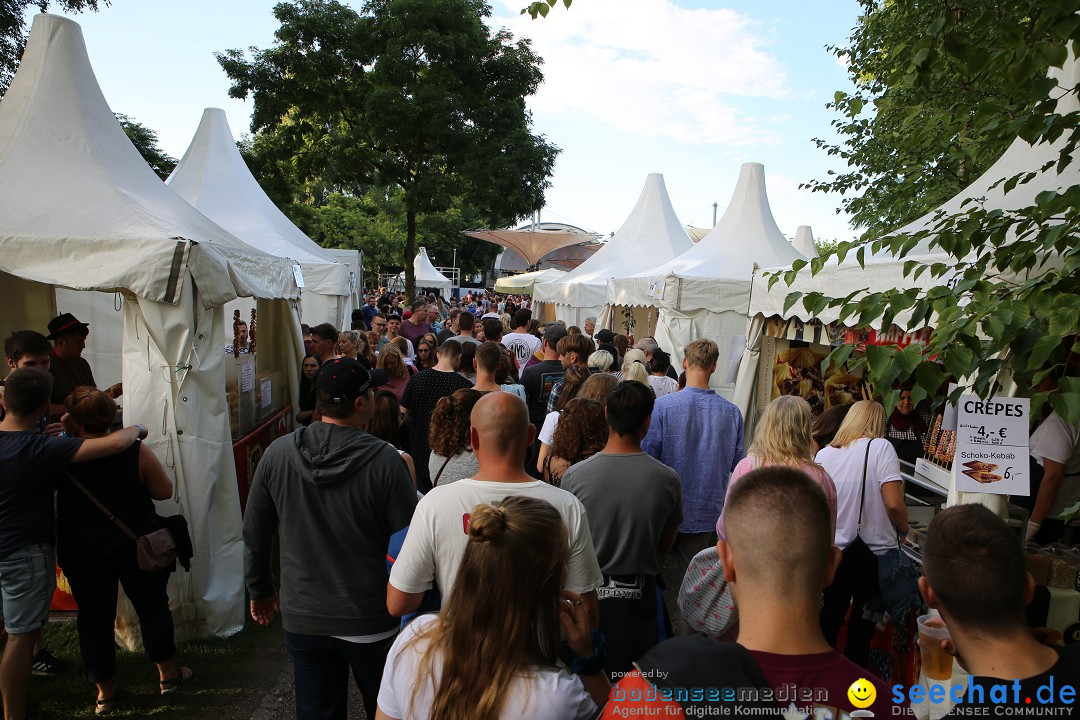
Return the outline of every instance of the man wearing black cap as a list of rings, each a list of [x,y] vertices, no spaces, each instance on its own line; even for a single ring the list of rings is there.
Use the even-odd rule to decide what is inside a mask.
[[[50,404],[50,414],[53,420],[58,420],[64,413],[64,400],[77,387],[84,386],[97,387],[90,365],[82,356],[89,330],[89,324],[81,322],[71,313],[63,313],[49,322],[47,339],[54,343],[49,371],[53,376],[54,382]],[[114,398],[122,394],[118,383],[107,390],[107,394]]]
[[[253,619],[266,626],[281,611],[288,652],[293,662],[297,717],[346,717],[349,669],[362,695],[368,717],[374,717],[383,664],[400,624],[386,609],[385,588],[389,577],[385,559],[391,536],[409,525],[417,497],[404,461],[394,447],[360,429],[375,413],[373,389],[389,380],[385,371],[367,368],[352,358],[336,358],[323,364],[316,379],[316,407],[322,419],[271,443],[255,472],[244,519],[245,573]],[[272,572],[272,545],[275,534],[280,538],[280,591],[275,590]]]

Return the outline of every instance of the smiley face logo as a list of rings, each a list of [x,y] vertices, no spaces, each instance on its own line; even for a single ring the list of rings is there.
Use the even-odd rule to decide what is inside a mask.
[[[854,707],[861,709],[867,708],[873,704],[876,699],[876,688],[871,682],[864,678],[860,678],[849,687],[847,694],[849,700]]]

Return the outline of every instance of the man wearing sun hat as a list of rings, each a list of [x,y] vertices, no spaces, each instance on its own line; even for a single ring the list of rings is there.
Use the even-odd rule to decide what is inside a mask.
[[[97,387],[90,364],[82,356],[89,330],[89,324],[79,321],[72,313],[62,313],[49,322],[47,339],[53,342],[53,347],[49,371],[53,376],[54,382],[50,404],[50,416],[57,421],[64,412],[63,402],[76,387],[84,386]],[[119,383],[104,391],[114,399],[121,394],[122,388]]]
[[[267,449],[254,475],[244,517],[245,573],[253,619],[266,626],[281,612],[288,651],[293,663],[298,717],[345,717],[348,700],[348,673],[350,668],[362,695],[369,717],[374,717],[383,665],[400,623],[386,611],[385,595],[388,573],[385,559],[391,536],[409,525],[417,498],[406,464],[394,447],[361,429],[375,411],[373,390],[388,381],[387,374],[346,357],[326,361],[316,377],[316,407],[322,419],[274,441]],[[272,568],[273,536],[280,537],[280,590],[275,590]]]

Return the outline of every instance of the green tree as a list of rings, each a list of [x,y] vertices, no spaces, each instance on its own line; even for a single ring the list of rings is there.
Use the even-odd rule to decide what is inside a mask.
[[[1043,0],[1011,0],[989,3],[982,0],[860,0],[863,11],[846,46],[827,49],[848,63],[848,74],[856,89],[850,93],[838,91],[828,106],[841,115],[831,123],[841,138],[838,143],[816,138],[814,144],[847,162],[848,169],[804,185],[815,191],[840,193],[854,227],[865,229],[868,238],[877,237],[929,212],[967,186],[996,160],[1016,135],[1009,122],[1026,114],[1047,93],[1046,71],[1056,48],[1053,24],[1042,22],[1054,5]],[[1015,60],[1001,48],[1029,48]]]
[[[295,0],[275,5],[274,14],[281,24],[273,47],[248,54],[235,49],[217,56],[232,81],[231,95],[254,98],[253,132],[272,131],[279,150],[291,157],[297,176],[305,182],[316,179],[333,189],[360,197],[369,188],[400,187],[404,204],[405,236],[402,258],[410,294],[415,288],[413,268],[419,217],[443,215],[459,200],[461,207],[471,207],[491,225],[503,225],[540,208],[558,149],[533,132],[525,98],[534,93],[542,80],[538,58],[526,40],[516,41],[505,30],[493,33],[483,23],[491,11],[481,0],[369,0],[361,14],[334,0]]]
[[[175,167],[178,161],[163,151],[158,145],[158,137],[156,132],[126,115],[119,113],[115,113],[116,117],[124,131],[133,144],[157,175],[163,180],[167,179]]]
[[[25,17],[28,9],[32,7],[38,8],[40,12],[47,12],[50,5],[49,0],[0,0],[0,98],[4,94],[14,75],[23,52],[27,36]],[[99,0],[61,0],[55,4],[66,11],[75,12],[99,9]],[[101,0],[100,4],[107,6],[109,0]]]
[[[868,244],[841,243],[836,252],[841,262],[852,255],[862,264],[867,250],[905,257],[920,241],[949,256],[948,262],[925,263],[916,256],[905,260],[905,274],[917,278],[925,272],[938,279],[951,272],[953,281],[924,291],[907,288],[876,288],[836,299],[822,293],[788,294],[788,306],[800,301],[812,315],[828,307],[837,308],[842,321],[855,327],[889,327],[899,312],[911,311],[909,328],[934,327],[930,343],[902,349],[868,348],[863,363],[890,411],[899,399],[895,382],[914,377],[913,400],[936,395],[947,375],[966,380],[980,396],[994,394],[1003,378],[1011,377],[1022,391],[1030,393],[1035,412],[1047,401],[1071,423],[1080,418],[1080,381],[1074,347],[1080,318],[1080,185],[1040,193],[1031,206],[1009,211],[990,209],[976,199],[954,216],[936,218],[930,229],[916,233],[887,235]],[[1004,86],[1008,93],[1020,98],[1032,84],[1042,92],[1042,100],[1026,111],[980,105],[970,113],[971,137],[987,137],[995,133],[1018,136],[1031,143],[1060,142],[1059,169],[1072,164],[1080,134],[1080,112],[1055,113],[1057,98],[1078,92],[1080,87],[1057,86],[1054,80],[1032,82],[1032,73],[1043,65],[1061,66],[1080,40],[1080,0],[1061,0],[1046,4],[1026,22],[1022,33],[1010,19],[997,30],[1000,47],[975,51],[950,33],[956,20],[950,4],[930,6],[920,25],[926,31],[910,47],[881,52],[890,64],[875,68],[898,88],[910,93],[922,86],[933,92],[939,82],[951,87],[951,69],[959,69],[974,88]],[[790,272],[780,273],[771,281],[791,280],[801,272],[819,272],[825,259],[796,262]],[[1033,178],[1034,171],[1002,180],[1006,189]],[[826,362],[849,360],[851,346],[839,347]],[[897,192],[921,184],[921,177],[903,177]],[[884,137],[882,144],[895,143],[895,138]]]

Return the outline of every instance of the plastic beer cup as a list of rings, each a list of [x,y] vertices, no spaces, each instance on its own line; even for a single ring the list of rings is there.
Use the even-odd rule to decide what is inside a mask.
[[[953,656],[942,649],[942,641],[951,640],[950,634],[943,620],[936,616],[924,615],[919,617],[917,621],[919,634],[921,658],[923,672],[927,678],[935,680],[948,680],[952,678],[953,664]]]

